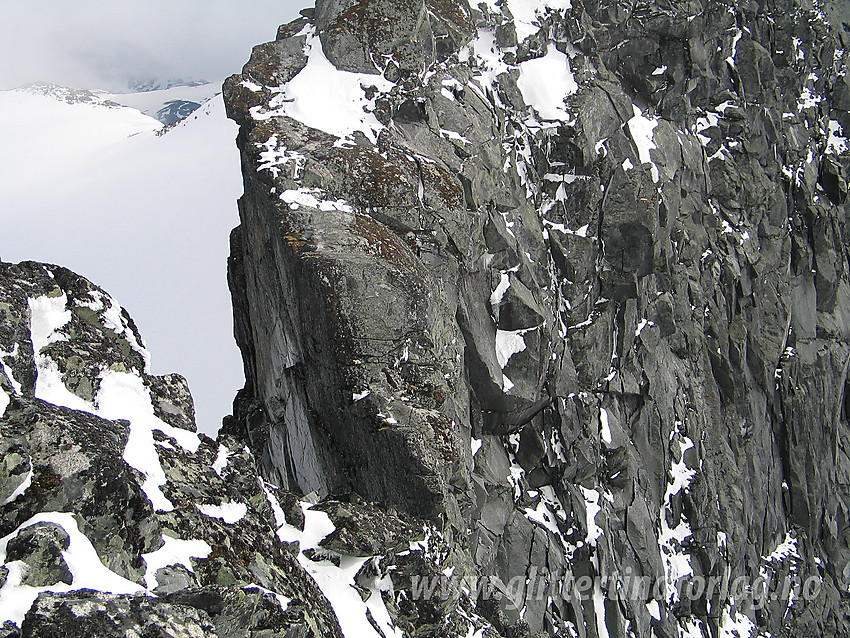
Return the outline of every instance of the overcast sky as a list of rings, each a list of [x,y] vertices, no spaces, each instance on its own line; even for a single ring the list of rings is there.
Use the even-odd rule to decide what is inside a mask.
[[[0,91],[40,80],[80,88],[101,88],[111,91],[126,89],[127,79],[170,78],[219,80],[239,71],[248,58],[253,45],[273,39],[278,25],[294,19],[300,9],[312,4],[311,0],[69,0],[0,0]]]

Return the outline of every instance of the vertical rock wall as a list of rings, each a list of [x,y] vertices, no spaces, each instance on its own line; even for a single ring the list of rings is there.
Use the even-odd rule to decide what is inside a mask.
[[[229,264],[238,339],[248,379],[225,429],[250,444],[269,479],[287,489],[360,498],[430,520],[459,556],[453,578],[484,577],[507,597],[478,595],[478,610],[504,635],[663,636],[848,634],[849,573],[846,379],[850,306],[845,232],[850,96],[846,73],[849,13],[842,3],[750,2],[484,2],[474,8],[454,0],[323,1],[255,50],[243,71],[224,85],[229,115],[239,123],[245,189]],[[752,593],[731,585],[761,576],[772,588],[766,605],[752,604]],[[581,597],[569,584],[587,575],[597,586]]]

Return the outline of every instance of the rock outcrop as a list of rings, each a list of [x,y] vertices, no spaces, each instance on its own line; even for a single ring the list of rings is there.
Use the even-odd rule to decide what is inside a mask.
[[[427,520],[455,553],[451,583],[491,583],[496,593],[470,590],[478,611],[501,635],[662,636],[850,634],[847,459],[848,269],[845,231],[848,159],[847,8],[836,1],[808,7],[796,2],[484,2],[473,8],[461,0],[345,0],[319,3],[254,51],[243,72],[224,84],[229,115],[238,122],[245,188],[229,266],[236,330],[248,380],[223,431],[250,446],[266,479],[288,490],[368,502]]]
[[[0,579],[0,636],[167,636],[180,637],[339,636],[391,631],[389,608],[396,626],[409,625],[431,609],[431,617],[460,623],[458,633],[487,624],[475,615],[472,602],[458,603],[459,592],[438,615],[432,602],[415,602],[398,610],[389,591],[409,597],[401,580],[395,590],[387,579],[389,570],[410,581],[410,574],[436,579],[449,552],[439,535],[427,531],[423,521],[395,515],[368,506],[327,501],[318,508],[261,480],[249,449],[223,434],[217,442],[195,431],[192,400],[184,379],[178,375],[153,376],[148,373],[148,356],[134,322],[108,293],[64,268],[25,261],[16,265],[0,263]]]

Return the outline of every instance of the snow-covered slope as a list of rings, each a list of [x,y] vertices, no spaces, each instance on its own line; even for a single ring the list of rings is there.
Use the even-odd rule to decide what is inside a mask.
[[[179,370],[188,378],[197,404],[199,429],[213,433],[230,409],[230,400],[241,383],[241,366],[232,336],[230,305],[225,276],[228,232],[237,218],[235,200],[241,193],[239,158],[233,142],[236,127],[226,119],[222,102],[218,96],[164,135],[157,135],[163,125],[136,109],[114,105],[105,99],[129,97],[96,94],[96,99],[70,103],[60,94],[26,89],[0,92],[0,219],[3,228],[0,255],[5,262],[31,259],[63,264],[105,284],[147,329],[150,344],[159,354],[153,365],[156,374]]]
[[[193,86],[176,86],[159,90],[104,95],[109,99],[122,105],[128,106],[140,111],[144,114],[156,118],[159,111],[167,104],[174,101],[201,103],[205,102],[221,91],[220,83],[210,83],[200,84]]]

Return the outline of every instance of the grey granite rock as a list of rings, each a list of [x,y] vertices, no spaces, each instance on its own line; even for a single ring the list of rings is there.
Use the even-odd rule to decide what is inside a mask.
[[[847,9],[844,3],[610,2],[466,4],[462,1],[327,0],[284,27],[223,87],[229,115],[237,121],[245,189],[228,265],[236,335],[247,378],[217,441],[195,434],[191,396],[180,376],[152,377],[136,326],[106,293],[65,269],[33,263],[0,264],[0,388],[7,398],[0,421],[0,533],[4,539],[0,599],[28,577],[41,589],[74,573],[77,534],[49,518],[69,514],[100,560],[132,593],[42,591],[26,617],[15,619],[22,635],[120,635],[127,628],[169,635],[252,636],[388,635],[393,627],[407,636],[850,636],[850,548],[847,526],[850,287],[846,231],[848,170]],[[104,411],[114,374],[144,388],[146,418]],[[206,544],[192,557],[147,569],[173,539]],[[134,465],[132,438],[143,421],[159,469]],[[332,574],[353,607],[344,607],[322,574]],[[292,87],[320,64],[323,82]],[[335,86],[351,90],[321,118]],[[308,113],[291,105],[322,95]]]
[[[42,594],[28,612],[22,635],[47,638],[88,635],[103,638],[156,635],[165,638],[213,638],[217,636],[212,622],[207,614],[192,607],[170,603],[146,596],[116,596],[88,590],[82,590],[67,594]]]
[[[6,561],[22,561],[26,566],[21,583],[28,586],[40,587],[62,583],[69,585],[73,584],[73,577],[62,555],[63,550],[68,550],[70,539],[66,531],[60,526],[49,523],[35,523],[20,530],[15,537],[9,540],[6,547]]]

